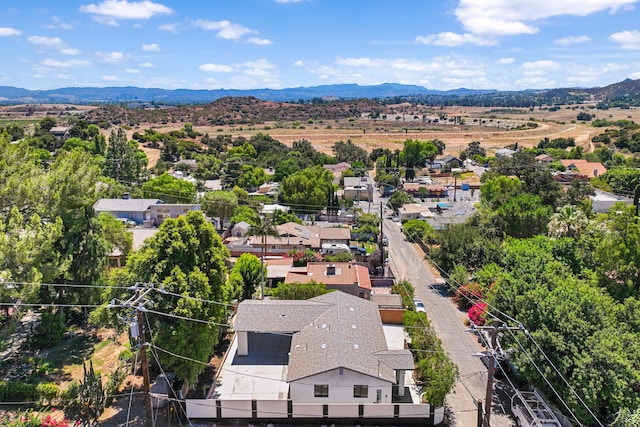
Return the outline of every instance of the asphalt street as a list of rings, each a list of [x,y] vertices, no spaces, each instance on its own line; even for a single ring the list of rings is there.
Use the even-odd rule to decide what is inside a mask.
[[[466,427],[477,425],[477,400],[481,398],[484,403],[486,391],[487,369],[477,354],[485,350],[479,343],[475,335],[468,332],[464,322],[466,314],[458,309],[440,287],[435,285],[435,278],[425,261],[411,243],[407,242],[399,224],[389,219],[384,219],[383,230],[389,242],[387,247],[389,262],[397,280],[405,279],[410,281],[415,288],[415,296],[423,301],[427,310],[427,314],[432,326],[441,340],[444,350],[459,368],[460,376],[452,393],[447,396],[446,402],[453,414],[455,421],[452,425]],[[491,417],[491,425],[495,427],[506,427],[514,425],[513,421],[505,414],[505,409],[499,402],[495,402]]]

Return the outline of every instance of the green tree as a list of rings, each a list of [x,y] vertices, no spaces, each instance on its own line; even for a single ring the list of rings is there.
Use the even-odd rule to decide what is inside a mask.
[[[223,229],[224,220],[232,217],[235,213],[238,206],[238,199],[235,193],[227,191],[218,190],[216,191],[206,192],[200,201],[203,211],[210,217],[217,217],[220,221],[220,228]]]
[[[146,166],[138,155],[135,146],[129,144],[125,132],[121,127],[116,131],[112,131],[109,137],[109,141],[105,156],[104,174],[119,181],[134,182],[139,180],[144,166]]]
[[[264,277],[264,266],[259,259],[255,255],[248,253],[244,253],[237,260],[232,270],[232,274],[237,273],[242,277],[243,287],[241,299],[251,299],[255,292],[257,287],[261,284]]]
[[[496,209],[511,198],[521,193],[522,191],[522,184],[520,180],[516,178],[504,176],[498,176],[484,182],[480,188],[481,200],[487,204],[492,209]]]
[[[320,166],[314,166],[295,173],[285,178],[282,182],[279,197],[281,201],[292,206],[293,211],[304,213],[311,213],[319,211],[327,205],[327,197],[329,190],[333,185],[333,178],[332,173]]]
[[[366,150],[356,145],[349,139],[345,142],[343,141],[339,141],[334,144],[332,148],[337,162],[346,162],[350,163],[357,162],[361,162],[366,165],[369,165],[369,158],[368,154]]]
[[[146,241],[142,248],[130,256],[125,267],[114,271],[108,280],[111,286],[104,295],[104,301],[110,301],[114,298],[125,300],[130,296],[129,292],[123,291],[122,286],[133,286],[137,283],[154,283],[175,295],[154,293],[152,298],[155,303],[154,312],[145,314],[150,324],[150,340],[157,346],[177,354],[181,357],[162,352],[157,352],[163,369],[175,371],[178,377],[192,384],[203,370],[220,336],[218,324],[226,324],[228,310],[227,306],[231,293],[226,284],[227,269],[225,264],[229,255],[213,226],[200,211],[191,211],[185,215],[165,220],[157,233]],[[106,321],[103,309],[94,315],[94,321],[100,319]]]
[[[425,221],[421,220],[409,220],[403,224],[403,231],[407,238],[411,241],[415,241],[419,240],[425,243],[430,243],[434,241],[436,236],[435,230]]]
[[[557,237],[577,237],[580,233],[588,224],[588,219],[583,211],[572,205],[568,205],[557,209],[557,212],[552,215],[548,224],[548,232],[550,236]]]
[[[157,198],[162,200],[166,203],[193,203],[196,195],[196,189],[194,185],[187,181],[176,178],[166,173],[163,174],[144,183],[142,186],[144,197],[149,198]]]
[[[389,206],[393,209],[397,211],[399,208],[405,204],[413,202],[413,197],[408,193],[402,190],[399,190],[394,192],[388,201]]]

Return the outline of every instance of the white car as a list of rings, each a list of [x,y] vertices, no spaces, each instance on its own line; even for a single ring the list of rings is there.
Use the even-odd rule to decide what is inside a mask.
[[[421,300],[416,298],[415,300],[414,298],[415,311],[418,312],[422,312],[426,314],[426,308],[424,304]]]

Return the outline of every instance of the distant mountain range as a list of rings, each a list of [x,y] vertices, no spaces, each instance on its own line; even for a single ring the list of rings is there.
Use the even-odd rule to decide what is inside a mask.
[[[352,84],[328,85],[279,89],[224,90],[196,90],[182,89],[170,90],[154,88],[124,87],[71,87],[48,90],[31,90],[7,86],[0,86],[0,104],[53,103],[87,104],[98,103],[160,103],[173,104],[208,103],[224,97],[253,97],[267,101],[284,102],[310,101],[316,99],[331,100],[359,99],[363,98],[382,100],[395,98],[448,104],[506,106],[518,104],[535,105],[542,103],[559,103],[587,101],[610,102],[624,102],[634,105],[640,104],[640,80],[627,80],[601,88],[576,88],[512,91],[460,89],[445,91],[432,90],[421,86],[391,83],[369,86],[363,86]]]

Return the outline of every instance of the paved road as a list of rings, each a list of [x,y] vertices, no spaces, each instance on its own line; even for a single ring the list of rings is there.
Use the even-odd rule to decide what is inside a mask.
[[[414,285],[416,294],[425,304],[430,322],[441,341],[445,351],[459,368],[460,375],[453,392],[446,399],[447,404],[454,414],[456,422],[452,425],[463,427],[471,427],[476,426],[477,415],[476,400],[485,398],[487,370],[481,359],[472,355],[483,350],[474,335],[467,332],[463,322],[466,315],[458,310],[448,297],[444,296],[437,288],[430,286],[436,282],[426,263],[411,244],[406,241],[398,223],[385,218],[383,228],[389,242],[387,249],[391,266],[397,279],[407,279]],[[491,423],[492,427],[506,427],[514,425],[510,418],[501,414],[502,410],[498,403],[492,412]]]

